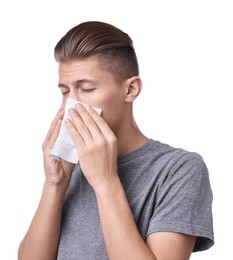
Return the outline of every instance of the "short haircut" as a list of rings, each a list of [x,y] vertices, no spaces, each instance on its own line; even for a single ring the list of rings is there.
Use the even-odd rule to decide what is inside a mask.
[[[133,45],[133,42],[129,35],[110,24],[97,21],[89,21],[80,24],[70,29],[60,40],[56,45],[54,51],[54,55],[57,62],[62,63],[71,62],[76,60],[90,57],[95,55],[100,60],[100,64],[107,70],[113,74],[116,81],[120,83],[131,77],[139,75],[139,70],[137,58]]]

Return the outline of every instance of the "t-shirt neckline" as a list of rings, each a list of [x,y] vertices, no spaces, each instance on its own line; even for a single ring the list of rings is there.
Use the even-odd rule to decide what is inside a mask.
[[[133,151],[127,154],[118,156],[118,164],[125,163],[123,162],[129,161],[138,157],[146,152],[151,146],[156,144],[157,143],[159,142],[152,139],[150,137],[145,144]]]

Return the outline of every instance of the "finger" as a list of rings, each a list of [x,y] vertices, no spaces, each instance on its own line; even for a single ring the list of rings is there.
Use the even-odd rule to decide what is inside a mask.
[[[85,107],[87,111],[91,116],[94,121],[95,121],[95,123],[98,127],[102,134],[105,136],[111,135],[112,137],[113,133],[112,131],[104,119],[98,114],[96,110],[89,105],[85,105]]]
[[[50,136],[50,137],[46,143],[44,147],[44,152],[47,156],[50,152],[50,151],[52,148],[59,134],[60,126],[61,128],[62,119],[58,119],[58,121],[56,123],[55,128],[54,126],[53,131]]]
[[[57,125],[57,123],[60,119],[61,121],[64,115],[64,109],[65,108],[61,107],[58,112],[51,124],[50,128],[47,134],[42,146],[43,148],[47,146],[47,144],[49,141]]]
[[[73,108],[69,110],[69,112],[72,122],[76,129],[76,130],[83,140],[84,143],[87,144],[91,141],[92,137],[88,128],[88,127],[83,120],[83,112],[84,108],[79,110],[73,109]]]
[[[81,105],[82,104],[77,104],[76,107],[75,107],[80,117],[88,130],[91,135],[92,138],[96,137],[101,134],[100,130],[91,115],[86,109],[85,106]]]
[[[70,119],[66,119],[65,122],[65,124],[70,135],[72,139],[77,147],[84,147],[85,145],[84,141],[82,137],[78,132],[75,125],[74,124]]]

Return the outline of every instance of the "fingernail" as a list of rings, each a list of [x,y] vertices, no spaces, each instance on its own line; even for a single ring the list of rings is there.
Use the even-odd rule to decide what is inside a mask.
[[[74,106],[78,109],[82,108],[82,104],[78,103]]]
[[[71,109],[70,107],[69,112],[73,114],[74,112],[75,114],[75,111],[72,107]]]
[[[65,122],[66,124],[70,124],[71,122],[71,120],[70,119],[66,119]]]

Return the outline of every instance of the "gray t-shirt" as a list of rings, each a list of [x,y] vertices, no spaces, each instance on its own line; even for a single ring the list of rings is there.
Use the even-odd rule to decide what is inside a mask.
[[[156,232],[175,232],[198,236],[194,249],[194,251],[199,251],[207,249],[214,244],[212,213],[212,192],[210,184],[208,170],[201,156],[196,153],[189,152],[182,149],[174,148],[166,144],[150,139],[145,145],[129,154],[118,158],[118,173],[127,197],[139,231],[143,239],[146,240],[147,236]],[[103,260],[108,258],[102,234],[96,199],[94,191],[87,181],[80,168],[78,163],[74,170],[66,196],[64,204],[61,229],[61,234],[58,252],[58,259],[67,260]]]

